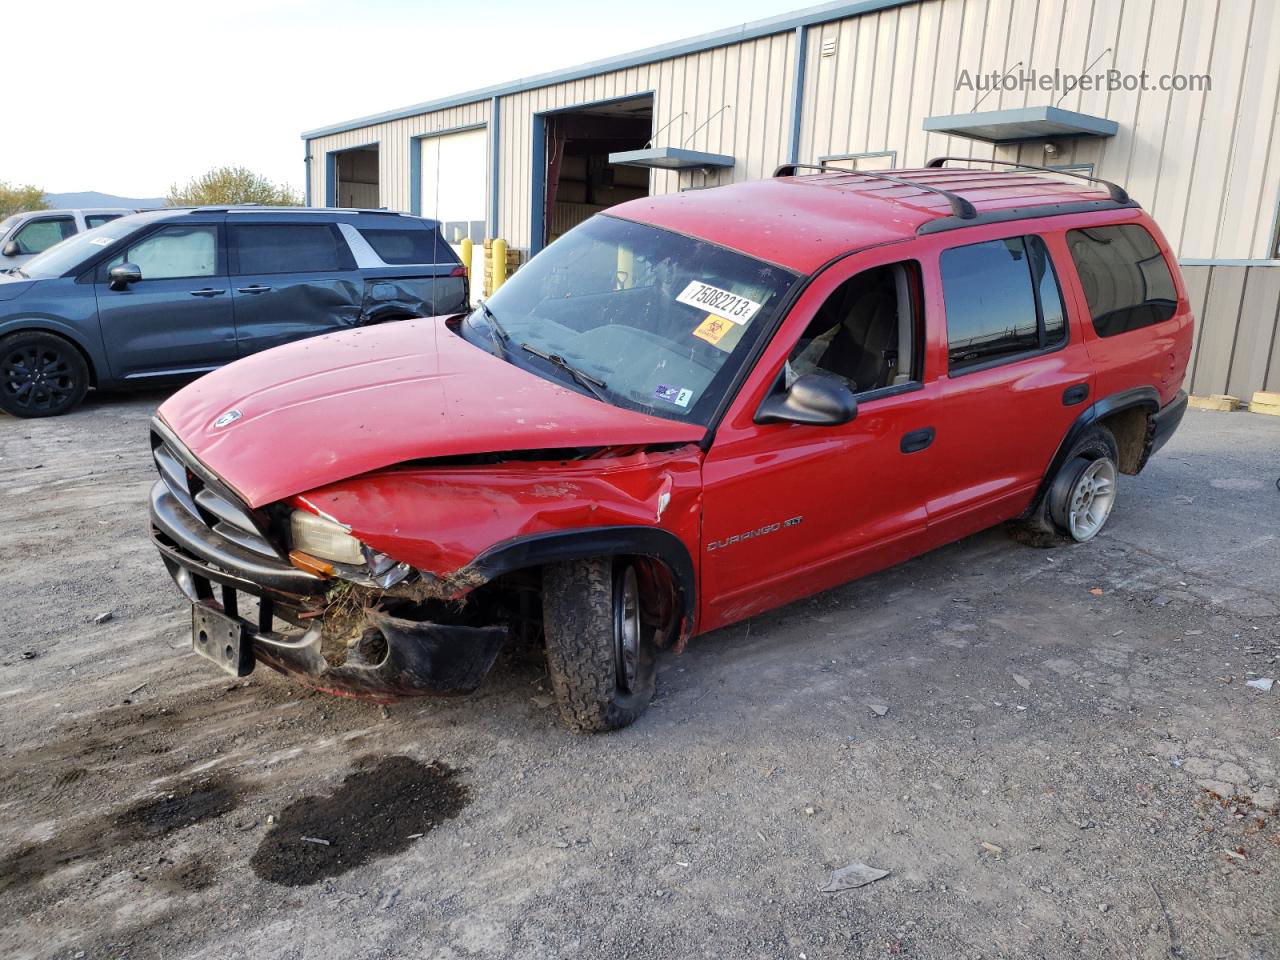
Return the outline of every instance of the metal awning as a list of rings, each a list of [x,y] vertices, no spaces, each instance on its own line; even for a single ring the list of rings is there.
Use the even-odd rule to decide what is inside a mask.
[[[733,156],[709,153],[667,146],[611,153],[607,156],[610,164],[670,170],[680,170],[734,167],[735,161]]]
[[[924,119],[923,126],[924,131],[950,134],[991,143],[1002,144],[1083,136],[1108,137],[1117,133],[1118,125],[1115,121],[1050,106],[1029,107],[932,117]]]

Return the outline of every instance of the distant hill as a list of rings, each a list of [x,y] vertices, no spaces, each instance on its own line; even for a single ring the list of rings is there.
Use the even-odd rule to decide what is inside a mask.
[[[45,193],[45,200],[52,209],[68,209],[92,207],[121,207],[146,209],[162,207],[166,204],[164,198],[131,198],[90,191],[69,193]]]

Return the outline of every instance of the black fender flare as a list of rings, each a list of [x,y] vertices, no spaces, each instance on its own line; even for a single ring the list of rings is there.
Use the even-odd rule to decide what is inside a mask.
[[[615,525],[526,535],[497,544],[481,553],[468,567],[482,575],[486,581],[511,572],[547,564],[602,556],[637,555],[655,559],[663,563],[670,572],[676,591],[676,625],[679,642],[683,643],[693,634],[697,616],[697,591],[696,570],[688,548],[675,534],[662,528],[639,525]]]
[[[1024,516],[1032,515],[1042,502],[1053,479],[1061,468],[1068,454],[1086,430],[1102,419],[1115,413],[1132,408],[1145,408],[1153,416],[1160,411],[1160,397],[1154,387],[1145,386],[1118,392],[1097,400],[1082,412],[1068,429],[1044,475],[1033,499]],[[1147,451],[1143,458],[1143,464],[1151,451],[1152,438],[1149,430],[1147,442]]]

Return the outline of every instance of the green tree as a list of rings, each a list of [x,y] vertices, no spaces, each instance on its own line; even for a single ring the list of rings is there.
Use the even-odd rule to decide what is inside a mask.
[[[0,181],[0,220],[14,213],[48,209],[48,205],[44,198],[44,190],[35,186],[10,184],[6,181]]]
[[[297,192],[286,185],[278,185],[244,167],[229,166],[215,168],[181,186],[176,183],[170,187],[166,200],[168,206],[189,206],[235,204],[284,205],[290,206],[301,205],[301,199]]]

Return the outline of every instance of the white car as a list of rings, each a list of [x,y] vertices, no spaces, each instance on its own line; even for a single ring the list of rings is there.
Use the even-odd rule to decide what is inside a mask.
[[[62,240],[81,232],[137,212],[131,208],[87,208],[83,209],[44,210],[15,214],[0,222],[0,270],[8,270],[18,266]]]

